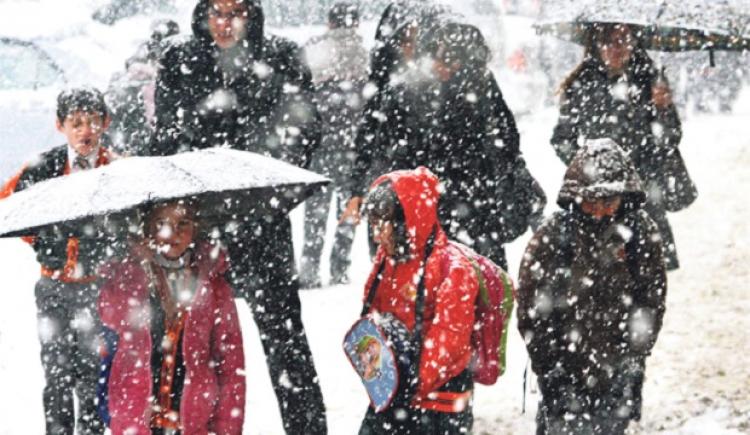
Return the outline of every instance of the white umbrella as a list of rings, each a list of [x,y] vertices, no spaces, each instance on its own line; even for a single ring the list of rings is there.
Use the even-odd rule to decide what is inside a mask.
[[[0,237],[12,237],[37,234],[42,229],[53,227],[80,236],[96,236],[95,232],[131,215],[133,211],[146,204],[188,198],[197,201],[201,220],[241,221],[254,216],[278,213],[286,213],[328,182],[324,177],[278,160],[253,153],[222,148],[212,148],[164,157],[134,157],[118,160],[106,166],[41,182],[0,201]]]
[[[540,33],[550,33],[561,38],[583,44],[588,30],[596,25],[621,23],[630,25],[634,28],[645,49],[658,51],[719,50],[750,50],[750,1],[745,0],[585,0],[557,0],[546,6],[536,26]]]

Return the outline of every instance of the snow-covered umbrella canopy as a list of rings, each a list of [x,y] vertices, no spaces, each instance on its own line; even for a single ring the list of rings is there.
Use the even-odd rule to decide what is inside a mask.
[[[75,173],[36,184],[0,202],[0,237],[14,237],[38,234],[42,230],[51,228],[81,237],[98,236],[130,217],[140,206],[171,200],[189,199],[197,202],[199,219],[206,222],[242,221],[249,218],[277,213],[286,213],[310,196],[318,188],[328,183],[329,179],[278,160],[247,152],[221,148],[213,148],[165,157],[135,157],[122,159],[93,170]]]
[[[583,44],[590,29],[597,25],[624,23],[632,27],[646,49],[660,51],[717,50],[750,50],[750,0],[565,0],[558,0],[546,5],[536,26],[539,33],[548,33],[564,39]]]

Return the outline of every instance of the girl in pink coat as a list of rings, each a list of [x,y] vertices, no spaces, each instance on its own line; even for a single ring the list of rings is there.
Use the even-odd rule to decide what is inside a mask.
[[[223,277],[228,263],[220,248],[198,240],[194,209],[188,204],[176,202],[154,206],[146,216],[145,241],[132,248],[130,256],[123,261],[109,265],[104,269],[105,283],[101,290],[98,309],[105,329],[106,351],[103,356],[107,370],[100,391],[100,408],[114,435],[193,435],[213,433],[218,435],[241,434],[244,420],[245,394],[244,357],[240,327],[231,289]]]

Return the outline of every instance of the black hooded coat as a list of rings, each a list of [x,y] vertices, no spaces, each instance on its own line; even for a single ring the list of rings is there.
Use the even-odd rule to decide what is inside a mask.
[[[437,24],[426,19],[421,25],[420,45],[425,50],[434,51],[430,46],[434,38],[452,37],[461,52],[461,68],[448,82],[440,82],[432,78],[394,76],[383,88],[378,110],[366,115],[369,126],[359,136],[358,151],[352,181],[354,195],[361,196],[370,181],[382,172],[425,166],[434,172],[444,185],[439,218],[450,238],[462,241],[499,264],[506,264],[503,244],[516,238],[528,228],[534,213],[541,214],[546,200],[542,190],[528,172],[519,145],[519,136],[514,117],[504,100],[494,76],[486,66],[489,51],[479,30],[471,26],[451,23],[441,18]]]
[[[319,117],[313,101],[313,85],[309,68],[303,63],[299,48],[289,40],[264,34],[264,17],[262,8],[256,0],[243,0],[250,11],[245,38],[232,48],[221,50],[216,47],[208,30],[208,0],[200,0],[194,11],[192,25],[193,35],[189,39],[175,43],[166,50],[161,60],[156,92],[157,136],[152,145],[152,155],[167,155],[182,151],[221,146],[263,154],[305,167],[320,140]]]
[[[658,228],[641,207],[646,197],[634,167],[622,150],[607,138],[580,150],[569,166],[558,199],[561,210],[548,219],[528,244],[519,273],[518,306],[518,328],[525,341],[542,393],[542,408],[548,417],[561,418],[564,413],[614,416],[617,411],[621,418],[639,418],[645,361],[657,339],[665,309],[667,281]],[[623,202],[616,215],[597,221],[579,209],[580,200],[619,196]]]
[[[306,168],[320,140],[319,116],[314,104],[313,87],[309,68],[302,62],[299,47],[287,40],[265,34],[263,10],[258,0],[242,0],[248,9],[248,22],[244,39],[231,48],[220,50],[213,41],[208,28],[208,10],[211,0],[200,0],[193,13],[192,36],[168,47],[161,58],[156,91],[156,133],[151,149],[151,155],[168,155],[180,152],[219,146],[254,152]],[[258,327],[286,433],[326,433],[325,409],[311,353],[302,322],[290,218],[286,214],[239,222],[235,228],[227,227],[223,235],[231,262],[228,278],[237,296],[247,299]]]

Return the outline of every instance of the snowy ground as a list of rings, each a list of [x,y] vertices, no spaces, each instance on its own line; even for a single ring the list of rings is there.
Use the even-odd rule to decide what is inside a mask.
[[[684,124],[685,133],[681,149],[702,196],[692,207],[672,217],[683,268],[669,275],[668,307],[663,330],[648,365],[642,421],[630,430],[635,434],[750,434],[750,297],[748,293],[750,246],[750,207],[745,196],[750,189],[750,139],[747,122],[750,117],[750,93],[746,90],[732,115],[690,117]],[[0,275],[4,282],[0,307],[0,435],[41,434],[44,426],[41,398],[43,375],[39,360],[33,287],[39,272],[31,249],[18,240],[0,240]],[[363,282],[370,266],[362,230],[356,239],[351,285],[302,292],[303,314],[326,403],[331,434],[355,434],[368,401],[341,349],[342,336],[358,315]],[[42,0],[36,2],[0,1],[0,24],[5,32],[12,27],[21,36],[36,36],[35,27],[11,21],[10,11],[27,11],[34,4],[43,25],[53,26],[41,35],[64,34],[65,40],[60,47],[78,55],[96,56],[99,60],[92,65],[100,84],[136,46],[130,32],[144,33],[149,21],[133,19],[116,31],[80,19],[80,26],[61,26],[54,17],[57,13],[71,15],[70,9],[44,13],[46,6],[59,4]],[[533,434],[537,392],[530,387],[526,399],[526,414],[522,414],[522,381],[527,358],[520,336],[512,329],[506,374],[494,387],[477,387],[475,404],[476,434]],[[245,434],[279,434],[283,431],[255,326],[246,305],[238,300],[244,335],[249,380]],[[533,174],[539,178],[552,203],[564,172],[548,143],[557,112],[552,108],[525,117],[521,122],[522,147]],[[516,276],[519,260],[530,234],[524,235],[508,248],[512,275]],[[301,212],[294,211],[296,243],[301,241]],[[309,32],[301,28],[289,36],[300,39]],[[93,45],[86,32],[103,42]],[[93,2],[82,0],[69,0],[76,5]]]
[[[750,145],[746,124],[750,111],[750,93],[744,94],[734,115],[693,117],[686,121],[682,151],[702,196],[690,209],[672,216],[683,267],[670,275],[668,303],[665,325],[648,366],[643,420],[632,428],[635,434],[737,434],[750,433],[750,359],[747,355],[750,331],[750,298],[747,293],[748,271],[747,260],[750,256],[750,208],[743,193],[750,191]],[[6,277],[0,313],[0,407],[0,434],[34,434],[43,432],[41,397],[43,382],[36,331],[33,285],[38,272],[31,250],[18,240],[0,240],[0,276]],[[363,281],[369,267],[364,241],[361,233],[356,240],[352,285],[302,292],[304,318],[324,393],[331,434],[354,434],[367,404],[364,392],[340,348],[341,338],[358,313]],[[527,356],[515,329],[511,335],[508,371],[495,387],[477,387],[475,410],[477,420],[475,428],[478,434],[533,434],[536,393],[531,387],[526,400],[526,414],[522,414],[522,375]],[[246,306],[238,300],[243,324],[248,370],[247,434],[281,434],[280,420],[256,330]],[[555,195],[563,170],[546,141],[555,119],[555,110],[548,110],[521,122],[524,154],[550,197]],[[511,270],[515,276],[522,249],[529,238],[528,233],[509,247]],[[295,223],[301,223],[300,212],[295,211]]]

